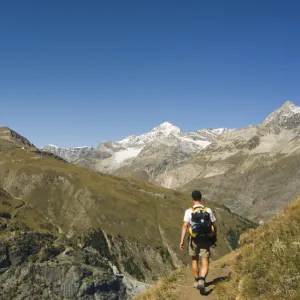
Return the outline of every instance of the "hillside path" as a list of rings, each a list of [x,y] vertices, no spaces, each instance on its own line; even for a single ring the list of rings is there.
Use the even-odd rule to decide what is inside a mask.
[[[214,292],[214,288],[217,282],[219,282],[225,279],[228,275],[229,271],[228,267],[222,268],[214,268],[213,265],[209,272],[207,279],[206,286],[206,291],[207,295],[201,295],[199,291],[199,290],[193,288],[192,286],[194,282],[194,279],[191,268],[186,271],[186,276],[187,280],[184,283],[179,289],[181,294],[183,295],[180,295],[179,299],[184,300],[217,300],[216,296]]]

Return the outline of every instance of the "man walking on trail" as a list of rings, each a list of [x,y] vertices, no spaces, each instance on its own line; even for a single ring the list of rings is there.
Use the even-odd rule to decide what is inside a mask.
[[[216,238],[216,224],[215,226],[216,219],[211,209],[206,207],[201,203],[202,195],[199,190],[194,190],[192,193],[193,206],[186,210],[184,217],[181,237],[180,248],[182,251],[184,248],[184,241],[186,233],[189,229],[189,242],[188,248],[189,254],[192,258],[192,268],[195,279],[194,288],[199,289],[201,294],[205,294],[205,279],[208,273],[209,268],[210,248],[212,244],[212,237]],[[201,269],[199,272],[199,255],[201,258]]]

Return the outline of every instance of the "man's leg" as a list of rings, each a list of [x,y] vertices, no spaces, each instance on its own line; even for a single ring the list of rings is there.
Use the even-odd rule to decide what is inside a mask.
[[[209,270],[209,262],[210,252],[209,248],[205,249],[205,248],[200,250],[201,262],[201,266],[200,275],[198,283],[198,287],[200,291],[201,294],[205,294],[205,280]]]
[[[201,264],[200,277],[205,278],[206,278],[207,275],[209,270],[209,257],[201,257]]]
[[[193,273],[195,278],[199,278],[199,269],[198,260],[199,256],[192,256],[192,267]]]
[[[192,241],[190,241],[189,244],[189,254],[192,258],[192,270],[194,275],[195,281],[195,282],[193,285],[194,288],[196,288],[198,287],[199,273],[199,254],[200,250],[198,246]]]

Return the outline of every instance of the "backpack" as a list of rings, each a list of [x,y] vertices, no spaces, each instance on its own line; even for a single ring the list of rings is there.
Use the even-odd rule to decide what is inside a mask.
[[[207,211],[207,207],[197,207],[195,208],[191,207],[192,213],[192,218],[191,220],[192,224],[189,228],[189,232],[191,237],[194,238],[199,236],[212,237],[214,234],[214,227],[211,221],[210,215]]]

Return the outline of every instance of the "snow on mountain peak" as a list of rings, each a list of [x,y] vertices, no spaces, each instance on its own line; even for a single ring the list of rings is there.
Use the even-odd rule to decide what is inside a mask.
[[[58,149],[58,146],[57,146],[53,144],[50,144],[45,147],[49,147],[53,148]]]
[[[175,126],[172,124],[168,122],[165,122],[161,124],[152,129],[150,132],[161,132],[165,134],[167,136],[171,134],[179,134],[181,132],[180,128]]]
[[[138,156],[145,147],[151,147],[153,143],[157,147],[160,143],[164,147],[168,146],[177,147],[188,154],[194,153],[207,147],[212,141],[216,137],[221,135],[228,130],[224,128],[214,129],[210,129],[194,132],[182,132],[180,128],[168,122],[163,122],[163,123],[153,128],[149,132],[136,136],[129,136],[122,140],[117,142],[108,142],[100,144],[95,151],[99,153],[104,153],[103,155],[106,167],[111,170],[121,166]],[[49,145],[43,148],[45,151],[49,151],[58,155],[70,162],[73,162],[82,157],[88,157],[93,149],[89,147],[58,148],[56,145]]]
[[[151,130],[148,132],[138,136],[130,136],[118,142],[123,146],[128,147],[130,146],[139,147],[159,139],[163,138],[168,137],[171,135],[176,135],[180,134],[181,130],[177,127],[168,122],[165,122],[155,127]]]
[[[215,129],[201,129],[196,132],[200,135],[201,135],[204,140],[212,141],[213,139],[226,133],[235,129],[221,128],[217,128]]]
[[[226,128],[216,128],[218,129],[213,129],[212,132],[218,135],[220,135],[229,130]]]
[[[267,125],[272,123],[276,123],[278,125],[282,125],[284,126],[287,122],[288,119],[292,117],[296,114],[300,114],[300,107],[299,107],[292,102],[290,101],[286,101],[283,106],[273,112],[266,118],[262,124],[265,125]]]

